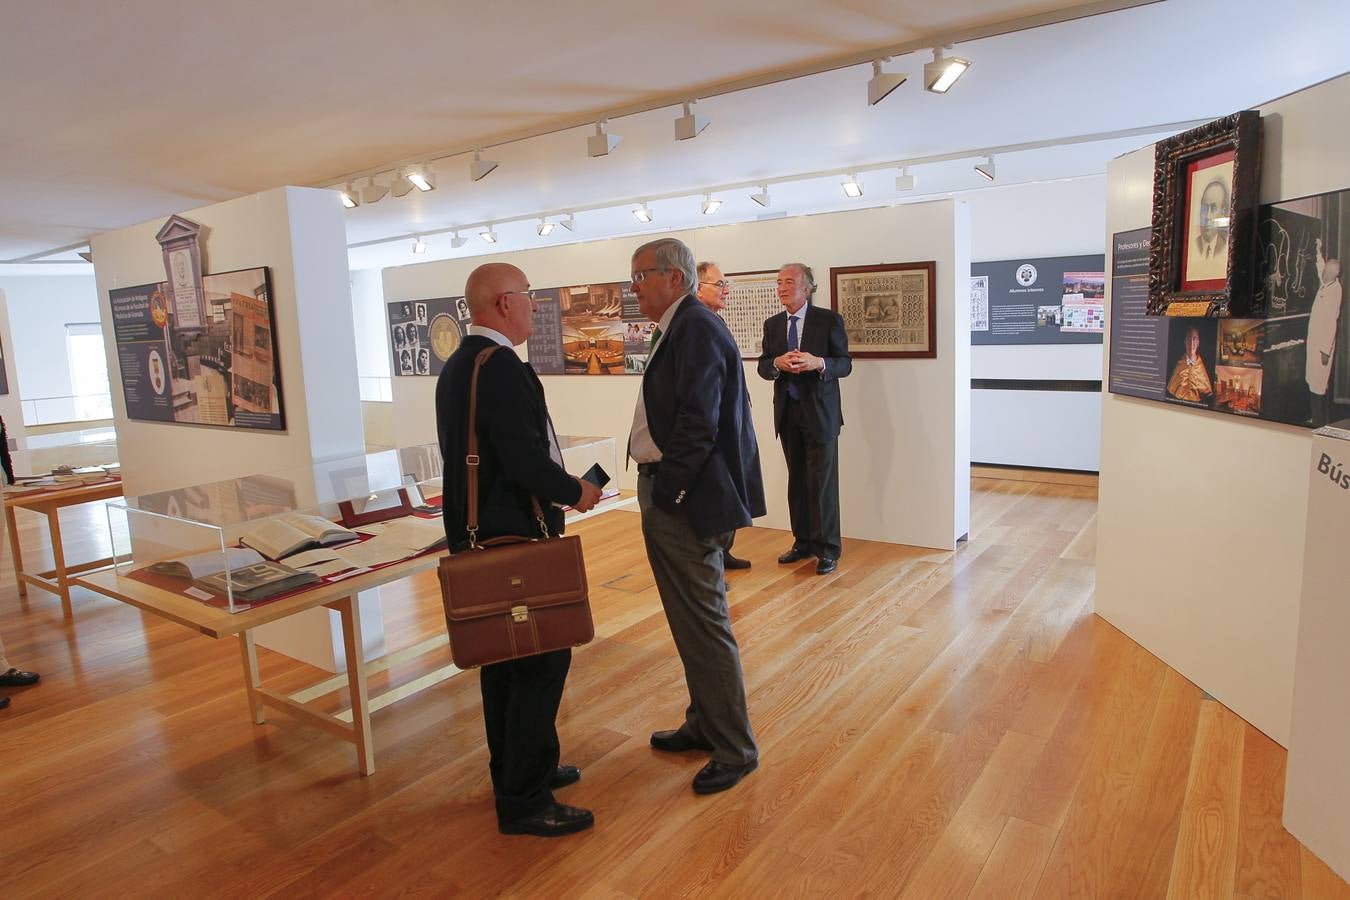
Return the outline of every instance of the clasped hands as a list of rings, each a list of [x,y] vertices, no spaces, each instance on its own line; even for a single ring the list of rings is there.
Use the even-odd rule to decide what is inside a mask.
[[[805,372],[820,370],[824,368],[824,359],[807,352],[799,350],[791,350],[773,360],[775,367],[785,373],[797,374]]]

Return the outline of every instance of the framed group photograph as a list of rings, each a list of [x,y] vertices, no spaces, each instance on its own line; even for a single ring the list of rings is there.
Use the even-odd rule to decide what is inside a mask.
[[[1261,124],[1258,112],[1247,110],[1214,121],[1157,143],[1155,154],[1148,314],[1152,315],[1229,317],[1259,316],[1253,280],[1261,149]]]
[[[936,306],[935,261],[830,268],[831,307],[844,318],[851,357],[905,359],[936,358]]]
[[[744,360],[757,360],[761,351],[765,320],[779,312],[782,308],[777,293],[777,269],[726,273],[725,277],[730,283],[730,292],[724,309],[718,314],[726,323],[736,341]]]

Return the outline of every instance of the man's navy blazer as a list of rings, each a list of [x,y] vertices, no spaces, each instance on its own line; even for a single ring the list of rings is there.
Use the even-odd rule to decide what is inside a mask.
[[[757,442],[754,431],[739,349],[723,321],[690,294],[680,301],[644,372],[642,394],[650,436],[663,455],[653,487],[653,501],[666,512],[686,515],[692,529],[701,536],[712,536],[750,525],[752,519],[766,514]]]
[[[802,324],[799,349],[823,358],[823,370],[795,374],[782,372],[775,367],[774,360],[788,351],[786,310],[768,318],[765,323],[761,355],[758,365],[759,376],[774,381],[774,411],[775,433],[780,432],[788,398],[788,383],[798,384],[804,425],[816,443],[825,443],[837,437],[843,425],[838,379],[850,375],[852,366],[843,318],[838,313],[807,303]]]

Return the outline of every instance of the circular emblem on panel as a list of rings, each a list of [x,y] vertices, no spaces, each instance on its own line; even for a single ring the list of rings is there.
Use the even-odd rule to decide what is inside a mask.
[[[168,306],[164,292],[158,288],[152,292],[149,302],[151,317],[157,327],[162,328],[166,326],[168,319]]]
[[[445,362],[458,347],[461,340],[459,328],[453,317],[446,313],[438,313],[432,318],[429,328],[429,341],[432,350],[440,361]]]
[[[157,349],[151,349],[148,355],[147,366],[151,388],[157,396],[164,394],[166,386],[166,372],[162,357]]]
[[[1024,263],[1016,270],[1016,281],[1023,287],[1028,287],[1032,285],[1036,282],[1038,275],[1036,267],[1029,263]]]

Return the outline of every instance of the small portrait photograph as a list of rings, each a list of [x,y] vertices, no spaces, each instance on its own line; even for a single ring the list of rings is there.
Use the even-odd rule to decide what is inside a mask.
[[[416,363],[416,374],[421,375],[430,375],[430,353],[428,348],[423,347],[417,350]]]
[[[391,336],[395,349],[399,349],[406,346],[406,335],[403,325],[391,325]]]
[[[882,297],[878,296],[865,296],[863,299],[864,311],[864,321],[868,323],[878,323],[882,321]]]
[[[1183,284],[1193,282],[1222,281],[1227,278],[1229,227],[1234,161],[1232,150],[1190,164],[1187,183],[1186,241],[1183,247]]]
[[[414,373],[412,353],[409,349],[404,349],[399,352],[399,374],[404,375],[410,375]]]
[[[419,302],[414,304],[415,314],[415,320],[416,324],[424,326],[428,324],[427,313],[427,304],[424,302]]]
[[[1215,409],[1235,414],[1256,417],[1261,415],[1263,370],[1258,367],[1227,366],[1219,365],[1215,370]]]
[[[416,323],[410,322],[404,326],[405,334],[405,344],[410,347],[415,347],[419,345],[418,334],[418,329]]]
[[[1046,305],[1037,307],[1037,327],[1050,328],[1060,328],[1063,324],[1063,307],[1060,305]]]
[[[1211,318],[1174,318],[1169,321],[1168,358],[1167,370],[1170,374],[1166,386],[1167,399],[1195,406],[1210,407],[1214,401],[1214,364],[1217,342],[1218,320]]]
[[[413,313],[411,302],[404,302],[401,304],[400,315],[400,319],[405,321],[413,317]]]
[[[455,303],[457,315],[460,321],[468,321],[470,318],[470,312],[467,299],[463,297],[455,298]]]

